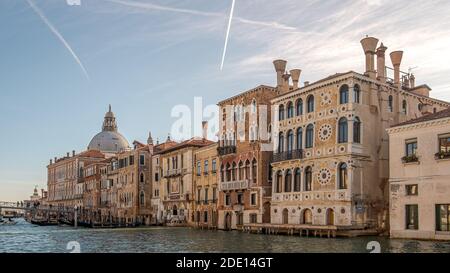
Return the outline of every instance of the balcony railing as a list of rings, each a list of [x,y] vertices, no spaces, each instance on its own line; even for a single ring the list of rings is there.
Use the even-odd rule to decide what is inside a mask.
[[[419,162],[419,159],[417,155],[413,154],[409,155],[402,157],[402,162],[405,163],[410,163]]]
[[[235,190],[248,189],[249,187],[249,180],[245,179],[247,180],[234,181],[226,182],[221,182],[219,185],[219,187],[221,191],[230,190]]]
[[[224,155],[236,153],[236,146],[224,146],[222,147],[218,147],[217,149],[219,156],[224,156]]]
[[[289,151],[278,153],[273,154],[273,162],[278,162],[288,160],[299,159],[303,159],[304,155],[304,151],[302,150],[291,150],[293,151]]]
[[[164,177],[169,177],[178,176],[182,174],[182,169],[173,169],[169,170],[166,170],[164,173]]]

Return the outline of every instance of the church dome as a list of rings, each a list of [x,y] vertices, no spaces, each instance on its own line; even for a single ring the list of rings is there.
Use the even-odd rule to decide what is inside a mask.
[[[111,110],[111,106],[109,106],[109,111],[105,115],[103,124],[102,131],[94,136],[90,142],[88,146],[88,150],[98,150],[105,153],[116,153],[122,150],[129,148],[130,146],[128,142],[125,137],[118,132],[117,126],[114,114]]]

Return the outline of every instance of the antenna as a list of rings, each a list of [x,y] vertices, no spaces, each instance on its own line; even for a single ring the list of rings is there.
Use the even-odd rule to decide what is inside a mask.
[[[414,70],[418,68],[418,66],[414,66],[416,67],[409,67],[408,70],[408,74],[411,74],[412,70]]]

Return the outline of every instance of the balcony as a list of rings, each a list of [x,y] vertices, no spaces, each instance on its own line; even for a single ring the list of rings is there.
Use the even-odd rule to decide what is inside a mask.
[[[278,162],[288,160],[299,159],[303,159],[304,155],[304,151],[302,150],[291,150],[293,151],[289,151],[278,153],[273,154],[273,162]]]
[[[183,171],[182,169],[170,169],[172,170],[168,170],[164,171],[164,177],[172,177],[182,175]]]
[[[236,146],[225,146],[221,147],[218,147],[217,149],[219,156],[222,156],[230,154],[236,153]]]
[[[237,190],[248,189],[250,184],[248,179],[244,180],[236,181],[225,182],[221,182],[219,185],[219,187],[221,191],[232,190]]]
[[[450,152],[446,152],[442,151],[435,154],[435,159],[449,159],[450,157]]]
[[[413,154],[412,154],[410,155],[409,155],[402,157],[402,162],[406,164],[407,163],[414,163],[419,162],[419,159],[417,155]]]

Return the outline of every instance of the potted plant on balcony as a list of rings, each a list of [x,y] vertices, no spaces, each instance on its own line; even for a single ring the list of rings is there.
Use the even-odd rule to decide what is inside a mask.
[[[450,152],[448,151],[439,151],[439,152],[435,154],[435,156],[437,159],[441,159],[450,158]]]
[[[402,162],[405,163],[418,162],[419,160],[418,156],[416,154],[412,154],[410,155],[409,155],[402,157]]]

